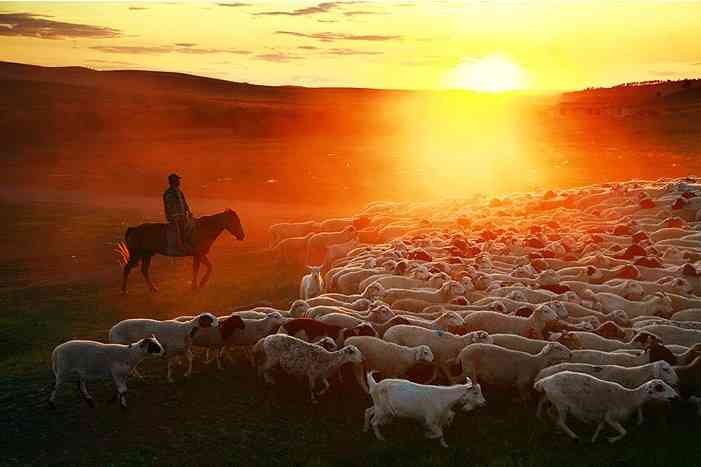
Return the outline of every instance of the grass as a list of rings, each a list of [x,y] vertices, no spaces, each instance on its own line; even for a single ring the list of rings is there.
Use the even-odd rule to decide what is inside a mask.
[[[534,406],[512,403],[509,395],[487,393],[488,407],[472,413],[459,415],[445,437],[452,448],[443,451],[435,442],[424,440],[420,429],[410,423],[395,423],[384,430],[388,443],[382,443],[362,431],[363,412],[370,404],[348,375],[342,387],[336,387],[317,405],[310,404],[304,382],[284,380],[275,388],[266,388],[242,360],[220,372],[197,361],[193,377],[185,381],[178,367],[175,385],[166,383],[164,363],[150,360],[144,365],[145,381],[130,380],[129,411],[122,413],[117,406],[106,404],[113,391],[108,383],[92,383],[89,388],[99,403],[95,410],[83,404],[74,385],[65,386],[57,401],[57,411],[46,409],[46,392],[42,392],[52,380],[49,364],[51,349],[60,342],[73,338],[105,339],[107,329],[120,319],[142,316],[165,318],[267,299],[282,305],[295,296],[300,272],[278,267],[270,257],[227,239],[220,239],[213,249],[214,276],[210,285],[196,295],[188,290],[189,262],[157,258],[152,269],[162,291],[150,295],[138,273],[132,277],[130,295],[123,297],[118,294],[118,272],[106,244],[120,237],[122,228],[118,219],[130,214],[79,207],[35,204],[28,206],[3,206],[11,214],[6,220],[4,262],[0,274],[0,465],[99,465],[103,466],[166,465],[336,465],[391,466],[475,465],[482,466],[579,466],[590,465],[645,466],[701,465],[700,424],[694,413],[681,405],[669,411],[650,408],[643,428],[628,424],[631,434],[616,445],[573,443],[549,424],[534,419]],[[68,265],[61,254],[71,251],[82,261]],[[572,424],[576,432],[589,437],[593,428]],[[65,226],[66,234],[49,229],[53,222]]]

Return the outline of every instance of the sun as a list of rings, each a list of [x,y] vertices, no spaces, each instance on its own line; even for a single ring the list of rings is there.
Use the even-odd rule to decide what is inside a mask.
[[[518,90],[526,87],[526,78],[525,73],[519,65],[501,55],[491,55],[478,60],[471,59],[463,61],[452,72],[452,87],[481,92],[488,92],[492,93]]]

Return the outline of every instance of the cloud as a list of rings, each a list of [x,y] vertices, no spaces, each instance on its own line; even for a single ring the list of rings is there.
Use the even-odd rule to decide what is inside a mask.
[[[273,62],[288,62],[293,60],[297,60],[304,59],[304,57],[297,55],[290,54],[281,52],[275,52],[273,53],[259,54],[254,57],[261,60]]]
[[[403,36],[395,35],[356,35],[352,34],[328,32],[314,33],[312,34],[289,31],[276,31],[275,34],[282,34],[314,39],[324,42],[331,42],[343,40],[360,41],[384,41],[401,40]]]
[[[182,47],[193,47],[197,45],[196,43],[175,43],[175,46]]]
[[[319,49],[319,47],[313,46],[298,46],[297,48],[301,49],[310,50],[315,50]]]
[[[342,55],[346,56],[359,55],[380,55],[384,52],[374,51],[365,51],[346,48],[331,48],[323,53],[334,55]]]
[[[217,3],[218,6],[227,7],[240,7],[251,6],[251,4],[249,3],[237,2],[233,2],[231,3]]]
[[[143,10],[148,10],[148,8],[140,6],[131,6],[127,9],[134,11]]]
[[[357,11],[348,11],[343,13],[343,15],[348,16],[372,15],[386,15],[389,13],[385,12],[371,11],[355,10]]]
[[[194,47],[197,44],[184,43],[180,43],[173,46],[92,46],[91,49],[107,53],[143,55],[153,55],[171,53],[178,53],[198,55],[227,53],[236,54],[250,54],[250,51],[234,49],[202,48]]]
[[[16,36],[49,39],[84,38],[110,38],[119,37],[122,33],[118,30],[105,27],[82,24],[64,22],[51,20],[51,16],[26,13],[10,13],[6,14],[0,14],[0,36]]]
[[[109,60],[91,59],[86,62],[93,63],[109,65],[114,65],[129,66],[136,65],[135,63],[122,61]]]
[[[337,23],[338,21],[339,20],[327,19],[317,19],[317,22],[324,23]]]
[[[335,2],[323,2],[311,7],[302,8],[289,11],[275,11],[254,13],[254,15],[269,15],[274,16],[276,15],[293,16],[309,15],[313,14],[326,13],[339,8],[345,4],[352,4],[361,3],[363,2],[349,1],[337,1]]]

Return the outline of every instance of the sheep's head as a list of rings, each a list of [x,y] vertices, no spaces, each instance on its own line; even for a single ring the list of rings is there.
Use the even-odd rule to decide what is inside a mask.
[[[493,301],[489,306],[490,311],[494,311],[502,314],[506,314],[508,310],[506,306],[503,302],[499,301]]]
[[[374,282],[366,287],[365,291],[363,293],[363,298],[373,299],[382,297],[386,294],[386,290],[382,284],[378,282]]]
[[[670,364],[663,360],[661,360],[654,363],[654,368],[653,373],[655,378],[660,379],[671,386],[676,386],[679,381],[678,375]]]
[[[465,386],[465,392],[459,400],[459,406],[461,411],[468,412],[480,407],[484,407],[487,403],[484,397],[479,384],[473,384],[469,377],[467,378]]]
[[[645,290],[640,283],[630,280],[624,281],[623,290],[623,297],[629,300],[637,301],[642,299],[645,295]]]
[[[630,319],[627,314],[624,310],[618,309],[620,310],[615,310],[610,313],[606,316],[620,326],[629,327],[631,323]]]
[[[538,283],[542,286],[556,285],[560,283],[561,279],[558,273],[552,269],[548,269],[538,274],[537,279]]]
[[[370,310],[368,320],[375,322],[384,322],[388,320],[393,318],[395,315],[394,311],[386,304],[381,302],[376,302],[378,303],[373,304]]]
[[[679,399],[679,394],[669,385],[660,379],[655,379],[644,384],[646,385],[645,390],[648,398],[652,400],[669,401]]]
[[[664,292],[656,292],[653,298],[653,310],[652,308],[653,315],[667,317],[671,315],[673,311],[671,298]]]
[[[472,276],[472,281],[476,290],[484,291],[489,289],[492,283],[491,278],[487,275],[483,273],[479,272]]]
[[[620,340],[626,337],[625,331],[618,325],[612,321],[606,321],[596,330],[597,334],[610,339],[616,339]]]
[[[291,306],[288,314],[292,317],[300,317],[309,311],[310,305],[304,300],[300,299],[294,301]]]
[[[457,328],[463,325],[464,321],[461,316],[457,313],[453,311],[447,311],[437,318],[434,324],[434,327],[445,330],[449,330]]]
[[[217,317],[211,313],[203,313],[199,315],[195,318],[197,327],[201,328],[218,327],[219,321]]]
[[[320,346],[326,350],[330,352],[336,351],[338,347],[337,346],[335,342],[331,337],[326,336],[315,342],[315,344]]]
[[[228,208],[223,213],[224,220],[222,227],[229,231],[238,240],[244,240],[245,234],[238,215],[236,212]]]
[[[527,302],[526,297],[524,293],[520,290],[511,290],[505,297],[505,298],[516,301],[523,302]]]
[[[465,287],[460,283],[453,280],[451,280],[444,283],[440,289],[442,293],[446,295],[450,298],[454,298],[458,296],[465,295],[466,291]]]
[[[546,345],[542,351],[542,353],[548,360],[552,364],[558,363],[565,362],[570,360],[572,355],[571,351],[563,345],[557,342],[553,342]]]
[[[473,331],[468,333],[463,336],[463,339],[466,345],[474,343],[480,343],[493,344],[493,338],[485,331]]]
[[[558,320],[558,316],[556,311],[551,307],[546,304],[541,304],[534,310],[534,314],[539,321],[544,322],[554,321]]]
[[[365,298],[360,298],[356,300],[351,304],[351,308],[357,311],[360,311],[367,310],[371,307],[371,303],[372,303],[369,299]]]
[[[434,356],[429,346],[425,345],[420,345],[414,348],[415,363],[432,363],[434,359]]]
[[[649,332],[645,331],[640,331],[635,335],[631,341],[632,344],[639,348],[646,349],[654,345],[661,345],[662,341],[659,337]]]
[[[233,315],[224,320],[222,320],[220,328],[221,338],[226,339],[230,337],[236,329],[245,329],[245,324],[243,320],[240,316]],[[280,320],[280,325],[282,322],[282,316],[278,313]]]
[[[348,345],[340,350],[347,361],[353,363],[360,363],[364,360],[362,354],[358,348],[352,345]]]
[[[285,319],[282,315],[282,314],[276,311],[274,311],[267,315],[267,319],[274,323],[274,324],[278,324],[280,325],[284,323]]]
[[[693,286],[687,279],[678,277],[666,276],[658,280],[658,284],[663,285],[665,291],[682,295],[686,295],[693,294],[694,290]]]
[[[164,349],[163,347],[155,336],[155,335],[150,336],[152,337],[147,337],[140,340],[137,344],[141,350],[143,352],[153,356],[162,356],[164,353]]]
[[[556,339],[556,343],[557,342],[572,350],[582,349],[583,345],[580,338],[574,333],[565,331]]]
[[[587,266],[583,274],[583,277],[579,277],[585,282],[598,282],[603,280],[604,276],[603,271],[596,267],[591,265]]]
[[[559,319],[567,319],[569,316],[568,310],[564,303],[556,300],[543,305],[547,306],[554,311]]]
[[[322,266],[306,266],[309,271],[312,277],[316,280],[320,280],[321,276],[321,272]]]

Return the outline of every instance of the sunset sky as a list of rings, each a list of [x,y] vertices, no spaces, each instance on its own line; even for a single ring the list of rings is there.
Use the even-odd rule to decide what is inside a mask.
[[[700,1],[637,0],[633,1],[597,0],[559,1],[552,0],[420,1],[346,1],[332,2],[224,0],[218,3],[140,2],[108,3],[0,2],[0,60],[52,66],[80,65],[98,69],[147,69],[183,72],[252,83],[421,89],[437,89],[455,87],[492,91],[519,89],[538,91],[572,89],[631,81],[701,77]]]

